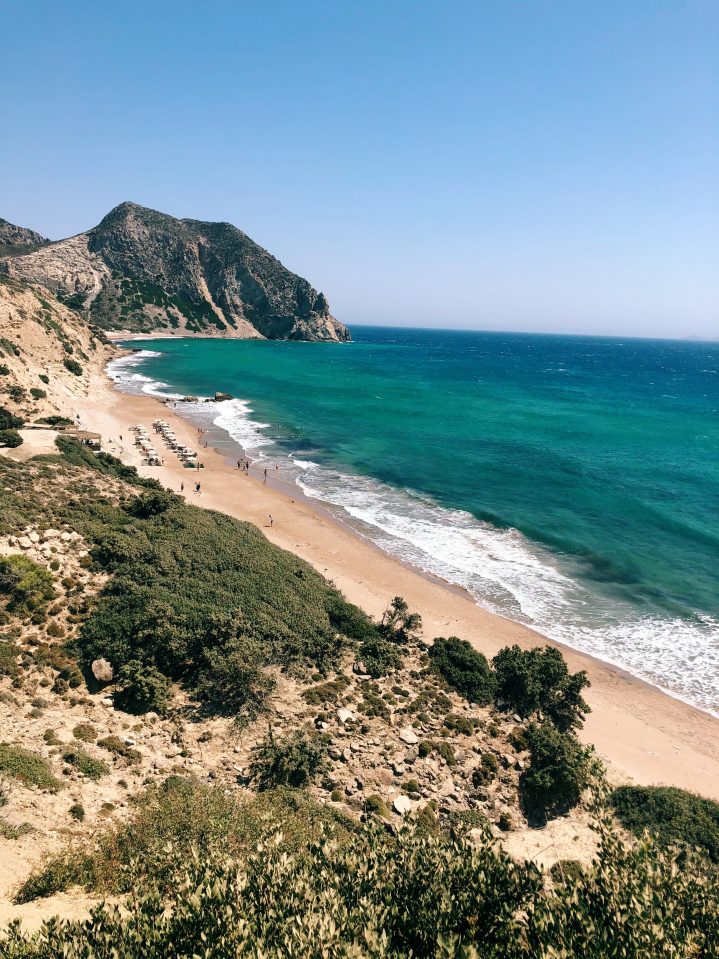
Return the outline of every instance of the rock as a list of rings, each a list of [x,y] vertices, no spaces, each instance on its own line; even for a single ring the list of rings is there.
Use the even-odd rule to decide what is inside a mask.
[[[342,752],[342,758],[345,762],[349,762],[352,758],[352,752],[349,747],[345,747]]]
[[[27,536],[23,536],[18,538],[17,542],[18,546],[22,549],[30,549],[32,546],[32,542]]]
[[[518,714],[514,714],[512,718],[513,718],[514,722],[520,724],[524,721],[522,719]]]
[[[43,536],[45,540],[55,539],[60,536],[60,531],[54,528],[50,528],[45,530]]]
[[[401,740],[409,745],[416,745],[419,741],[417,736],[412,729],[408,728],[404,728],[399,732],[399,737]]]
[[[454,795],[456,790],[455,784],[452,778],[450,777],[443,782],[440,786],[438,790],[438,794],[443,797],[449,797]]]
[[[134,738],[130,737],[125,737],[123,740],[124,744],[128,746],[134,746],[136,745],[136,741]]]
[[[358,753],[362,751],[362,747],[360,743],[354,741],[350,743],[350,750],[354,753]]]
[[[357,674],[366,674],[366,668],[364,662],[360,661],[356,661],[353,666],[353,671]]]
[[[60,535],[60,537],[62,541],[67,542],[71,541],[72,537],[70,533],[66,531],[63,531]]]
[[[101,706],[108,708],[112,708],[114,704],[112,697],[106,697],[101,700]]]
[[[113,681],[114,674],[112,665],[104,657],[93,661],[91,665],[91,670],[93,675],[98,682],[103,682],[108,683]]]
[[[394,798],[392,804],[395,811],[399,814],[403,816],[413,808],[413,802],[408,796],[401,794]]]
[[[388,786],[392,783],[393,777],[391,771],[385,768],[378,768],[375,773],[375,777],[379,785]]]
[[[353,712],[350,710],[345,708],[341,708],[337,710],[336,716],[338,721],[343,725],[349,721],[353,720],[355,718]]]
[[[233,399],[232,394],[216,391],[214,397],[214,402],[220,402],[227,401]]]
[[[144,720],[148,723],[152,723],[156,721],[159,717],[157,713],[152,711],[150,711],[144,714]]]
[[[337,761],[342,758],[342,751],[336,748],[330,748],[328,751],[328,755],[330,759]],[[235,751],[240,751],[238,747]]]
[[[34,531],[28,534],[28,538],[32,544],[38,544],[40,541],[40,537],[37,532]]]
[[[407,770],[404,764],[400,763],[394,763],[392,766],[393,771],[395,776],[401,776],[405,774]]]
[[[506,769],[511,769],[515,762],[514,756],[507,754],[501,755],[501,760],[502,766]]]

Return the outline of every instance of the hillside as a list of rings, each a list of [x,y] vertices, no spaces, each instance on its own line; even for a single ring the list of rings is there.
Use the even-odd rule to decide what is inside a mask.
[[[0,256],[16,255],[32,251],[50,242],[38,233],[24,227],[20,227],[0,218]]]
[[[101,333],[91,330],[84,318],[38,287],[31,287],[0,273],[0,406],[26,421],[35,421],[45,417],[58,415],[74,420],[78,399],[88,396],[92,375],[102,368],[114,351]]]
[[[0,267],[10,276],[48,288],[70,306],[87,312],[92,323],[107,330],[253,338],[344,341],[350,338],[348,330],[331,315],[326,298],[302,278],[286,269],[279,261],[231,224],[178,219],[126,201],[111,211],[97,226],[85,233],[46,245],[27,253],[3,257]]]

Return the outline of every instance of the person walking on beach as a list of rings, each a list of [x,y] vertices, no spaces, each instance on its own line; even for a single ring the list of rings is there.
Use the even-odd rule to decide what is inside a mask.
[[[241,461],[239,459],[237,462],[237,469],[240,470],[242,469]]]
[[[273,525],[273,518],[271,514],[268,514],[269,522],[269,526],[272,527]]]
[[[266,484],[268,472],[266,468],[264,470],[264,484]]]
[[[196,494],[200,494],[201,492],[201,485],[198,481],[195,485],[195,492]]]
[[[184,482],[181,482],[180,491],[182,494],[184,491]]]

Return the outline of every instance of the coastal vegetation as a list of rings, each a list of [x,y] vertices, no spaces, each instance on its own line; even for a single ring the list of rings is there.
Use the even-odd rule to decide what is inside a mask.
[[[125,908],[100,904],[89,922],[51,923],[32,936],[13,926],[3,936],[0,946],[8,959],[112,954],[120,959],[136,959],[141,955],[239,955],[343,957],[487,957],[493,959],[550,959],[557,956],[610,957],[714,957],[719,936],[718,877],[693,860],[690,869],[677,869],[676,856],[650,841],[623,842],[606,821],[598,821],[599,844],[595,860],[588,868],[556,870],[551,879],[531,863],[514,861],[479,826],[472,837],[460,827],[435,831],[410,823],[394,834],[372,820],[358,827],[291,793],[264,793],[241,805],[214,788],[171,779],[141,799],[130,825],[102,835],[93,850],[74,852],[74,861],[59,862],[27,883],[22,893],[28,898],[78,882],[107,890],[135,889]]]
[[[623,786],[614,790],[611,797],[611,804],[621,824],[638,836],[648,830],[666,845],[683,846],[700,851],[713,863],[719,865],[719,803],[674,787],[653,787]]]

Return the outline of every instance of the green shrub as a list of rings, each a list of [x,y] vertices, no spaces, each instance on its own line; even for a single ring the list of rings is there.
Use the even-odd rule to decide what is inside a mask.
[[[375,679],[383,677],[396,671],[402,667],[403,659],[397,646],[380,636],[375,634],[362,642],[358,649],[357,660],[363,663],[366,673]]]
[[[484,752],[481,757],[480,765],[473,770],[472,777],[473,784],[477,789],[492,782],[496,778],[499,767],[499,762],[495,754],[488,752]]]
[[[540,822],[565,812],[579,803],[582,793],[590,784],[597,771],[597,763],[590,748],[583,748],[572,734],[559,731],[552,723],[533,724],[526,730],[530,753],[530,766],[520,779],[520,795],[524,811],[530,821]]]
[[[30,393],[33,398],[37,400],[46,398],[47,394],[45,390],[40,388],[34,387],[30,389]]]
[[[170,699],[171,684],[167,677],[152,665],[148,665],[138,660],[131,660],[121,667],[117,676],[117,681],[121,688],[114,694],[114,703],[116,707],[126,712],[139,715],[151,711],[161,714],[165,712]]]
[[[68,357],[63,357],[63,364],[67,370],[74,375],[79,377],[83,374],[83,370],[81,365],[77,361],[72,359]]]
[[[73,804],[68,810],[70,817],[76,821],[80,822],[84,821],[85,817],[85,812],[84,807],[80,804]]]
[[[16,678],[20,674],[20,669],[18,663],[18,649],[14,643],[5,641],[0,639],[0,676],[6,676],[12,679]]]
[[[36,419],[38,424],[46,425],[53,427],[74,426],[73,420],[65,416],[53,414]],[[78,445],[77,441],[73,441]]]
[[[379,794],[371,794],[364,799],[364,812],[377,815],[385,819],[391,819],[391,812],[385,800]]]
[[[340,675],[334,680],[316,685],[304,690],[302,695],[306,702],[312,705],[320,705],[335,704],[346,691],[351,682],[349,678],[344,675]]]
[[[469,736],[474,732],[474,724],[471,720],[464,716],[457,714],[450,713],[445,717],[443,725],[453,732]]]
[[[552,881],[558,884],[563,883],[574,885],[581,882],[585,874],[585,870],[581,862],[577,860],[566,859],[564,860],[559,860],[553,864],[549,871]]]
[[[421,616],[416,613],[410,613],[407,602],[401,597],[396,596],[389,605],[376,629],[383,637],[393,642],[403,644],[414,642],[418,639],[422,624]]]
[[[6,597],[7,610],[17,613],[34,613],[44,611],[47,605],[54,597],[53,579],[50,572],[27,557],[22,555],[0,556],[0,597]]]
[[[34,786],[54,792],[62,788],[62,784],[53,774],[50,764],[42,757],[21,747],[13,746],[8,743],[0,743],[0,773],[16,780],[25,786]]]
[[[75,726],[73,730],[73,736],[77,739],[84,742],[94,742],[97,738],[97,730],[91,723],[83,722]]]
[[[311,730],[301,729],[295,731],[285,738],[277,741],[271,733],[254,749],[251,768],[253,777],[257,779],[260,790],[282,786],[300,788],[309,785],[326,767],[326,755],[328,744],[328,738]]]
[[[675,787],[647,787],[623,786],[614,790],[611,796],[611,803],[621,824],[638,836],[645,830],[650,830],[661,842],[672,845],[684,845],[698,849],[714,863],[719,863],[719,803]]]
[[[19,430],[24,424],[24,420],[16,415],[10,412],[7,408],[0,406],[0,430]]]
[[[62,751],[62,757],[65,762],[74,767],[84,776],[89,779],[96,780],[109,773],[110,769],[104,762],[93,757],[78,747],[68,747]]]
[[[208,785],[192,778],[171,776],[158,786],[152,786],[131,799],[129,819],[109,826],[80,846],[75,839],[63,850],[53,855],[35,870],[17,893],[16,902],[26,902],[65,890],[74,885],[106,894],[127,892],[148,881],[159,886],[164,896],[173,889],[176,876],[175,857],[182,856],[188,862],[199,849],[204,857],[227,853],[237,862],[255,850],[259,841],[281,830],[285,851],[301,853],[320,839],[331,837],[344,842],[354,826],[342,815],[319,804],[307,794],[288,789],[268,790],[241,802],[220,786]]]
[[[449,766],[454,766],[456,763],[456,758],[452,746],[444,740],[424,740],[419,743],[418,748],[420,757],[425,757],[434,753],[442,757]]]
[[[203,662],[195,686],[197,696],[218,713],[235,715],[248,721],[254,720],[265,708],[267,700],[276,687],[276,680],[265,672],[263,665],[264,660],[259,644],[255,641],[239,638],[218,649],[211,649],[204,654]]]
[[[4,429],[0,431],[0,448],[16,448],[23,444],[23,439],[19,433],[14,429]]]
[[[123,909],[102,903],[87,920],[47,924],[36,934],[21,933],[19,924],[6,932],[0,950],[7,959],[53,959],[60,956],[112,956],[116,959],[138,959],[142,956],[261,956],[271,959],[299,957],[407,959],[411,956],[433,959],[551,959],[558,956],[586,959],[685,959],[717,956],[719,880],[716,875],[677,870],[674,859],[655,846],[628,846],[603,826],[595,866],[564,882],[547,887],[539,870],[530,862],[515,862],[485,835],[474,842],[459,828],[446,833],[408,826],[392,836],[381,823],[370,822],[341,842],[317,842],[295,856],[285,838],[263,842],[260,848],[240,861],[231,847],[227,856],[208,855],[208,842],[201,833],[194,847],[186,842],[161,855],[161,872],[135,885],[135,895]]]
[[[486,657],[472,647],[470,643],[456,637],[440,638],[436,638],[429,651],[432,669],[445,680],[447,684],[469,701],[484,706],[492,702],[495,686],[494,676]]]
[[[0,375],[9,375],[10,371],[9,367],[5,364],[4,363],[0,363]]]
[[[44,384],[49,385],[49,377],[45,374],[39,374],[39,378]]]
[[[571,675],[560,651],[550,646],[525,650],[516,645],[501,650],[493,660],[497,685],[495,694],[498,705],[505,710],[527,717],[539,712],[550,718],[561,732],[583,726],[583,718],[590,710],[580,692],[590,684],[585,670]]]
[[[118,736],[112,735],[97,740],[97,745],[105,749],[114,755],[126,760],[131,763],[138,762],[141,758],[141,753],[122,741]]]

